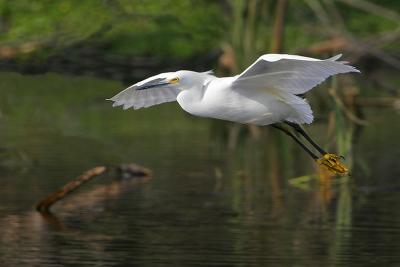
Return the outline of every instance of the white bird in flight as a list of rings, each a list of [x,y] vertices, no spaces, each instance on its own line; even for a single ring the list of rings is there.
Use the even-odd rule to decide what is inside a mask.
[[[306,99],[301,96],[331,76],[342,73],[359,72],[356,68],[347,64],[347,62],[339,61],[340,55],[324,60],[295,55],[279,54],[267,54],[260,57],[251,65],[240,74],[232,77],[217,77],[211,72],[198,72],[183,70],[173,72],[163,73],[150,77],[131,86],[109,99],[114,101],[113,106],[121,106],[125,109],[131,108],[138,109],[176,100],[185,111],[195,116],[215,118],[244,124],[271,125],[283,131],[290,136],[298,143],[319,163],[326,166],[336,173],[342,174],[347,173],[347,168],[340,164],[338,156],[325,152],[307,135],[300,125],[312,123],[313,119],[312,109]],[[308,140],[321,154],[321,159],[317,156],[300,141],[294,134],[277,123],[286,123]]]

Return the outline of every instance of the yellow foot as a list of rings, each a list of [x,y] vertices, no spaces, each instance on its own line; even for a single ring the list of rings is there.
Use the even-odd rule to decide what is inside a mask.
[[[340,159],[341,157],[335,154],[327,153],[320,158],[315,161],[320,165],[324,166],[329,170],[334,173],[340,175],[344,175],[348,174],[348,168],[340,162]]]

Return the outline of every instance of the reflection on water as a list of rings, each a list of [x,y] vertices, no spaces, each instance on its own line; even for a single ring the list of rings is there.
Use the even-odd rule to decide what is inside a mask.
[[[150,109],[126,112],[113,108],[104,100],[123,87],[121,83],[87,78],[76,78],[53,75],[27,77],[3,72],[0,76],[0,175],[2,183],[0,190],[0,261],[2,266],[150,266],[167,264],[175,266],[185,266],[193,264],[235,266],[325,266],[329,265],[360,266],[394,265],[400,261],[400,212],[397,206],[400,200],[400,170],[398,163],[400,152],[398,140],[399,126],[393,124],[399,116],[388,111],[371,112],[369,118],[374,127],[365,128],[356,141],[353,177],[292,182],[292,178],[315,173],[314,163],[279,133],[270,131],[258,137],[242,136],[235,150],[227,150],[225,142],[217,140],[210,120],[193,118],[184,113],[173,104],[164,105]],[[116,182],[109,176],[101,177],[54,207],[55,217],[44,217],[32,210],[37,201],[83,171],[94,166],[119,164],[124,162],[135,162],[151,168],[154,173],[153,179]],[[324,143],[323,136],[318,135],[320,124],[309,130]]]

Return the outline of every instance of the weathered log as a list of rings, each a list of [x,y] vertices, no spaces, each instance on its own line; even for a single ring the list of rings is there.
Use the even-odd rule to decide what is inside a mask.
[[[54,203],[63,198],[67,195],[74,191],[83,184],[89,181],[93,178],[97,176],[106,172],[107,168],[104,166],[98,166],[88,170],[73,180],[64,185],[63,187],[47,196],[37,204],[36,208],[39,212],[48,213],[50,208]]]
[[[84,184],[96,177],[107,172],[115,169],[119,178],[125,180],[129,178],[136,177],[151,177],[152,172],[148,169],[134,163],[127,164],[121,164],[113,168],[102,166],[98,166],[90,169],[86,171],[82,174],[66,184],[58,190],[50,194],[38,203],[36,207],[36,210],[44,214],[50,213],[50,208],[53,204],[62,199],[77,189]],[[111,188],[115,188],[115,183],[111,183],[110,185],[106,185]]]

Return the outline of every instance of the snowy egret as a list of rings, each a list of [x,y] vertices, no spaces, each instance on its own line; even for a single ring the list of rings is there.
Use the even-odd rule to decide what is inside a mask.
[[[326,152],[309,137],[300,125],[313,123],[313,116],[311,108],[306,99],[302,95],[319,84],[329,77],[340,73],[359,72],[357,69],[342,61],[337,61],[342,55],[323,60],[295,55],[277,54],[267,54],[260,57],[251,65],[240,74],[232,77],[217,78],[212,72],[197,72],[184,70],[159,74],[139,82],[127,88],[110,99],[114,101],[113,106],[121,106],[125,109],[131,108],[138,109],[176,100],[186,112],[196,116],[215,118],[245,124],[253,124],[261,126],[270,125],[283,131],[296,141],[316,162],[326,167],[337,174],[347,174],[347,168],[341,164],[337,155]],[[296,132],[304,137],[321,155],[321,158],[315,154],[292,132],[278,123],[290,125]]]

